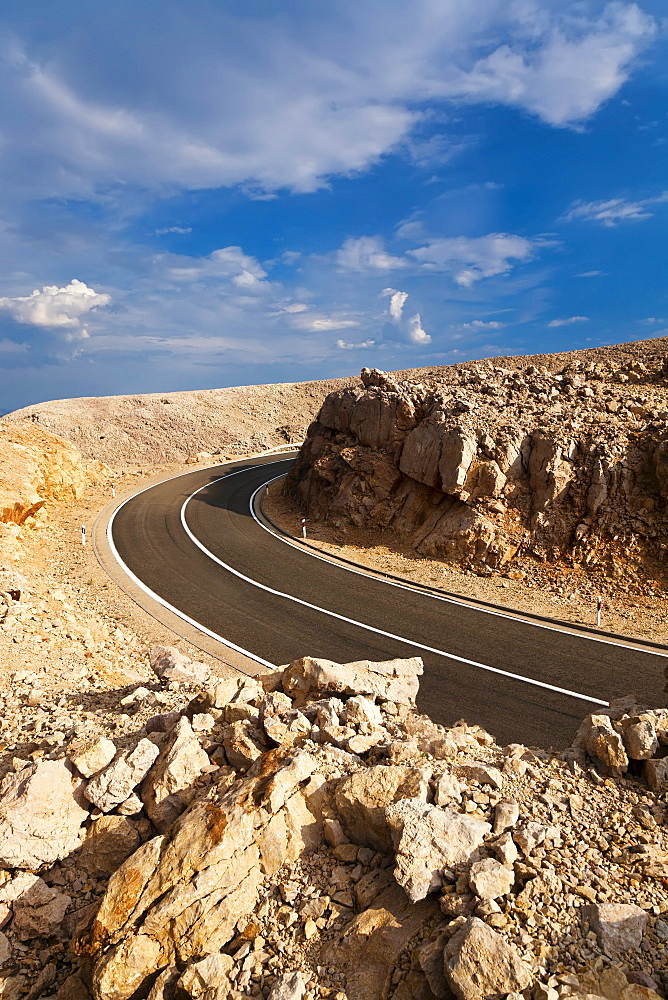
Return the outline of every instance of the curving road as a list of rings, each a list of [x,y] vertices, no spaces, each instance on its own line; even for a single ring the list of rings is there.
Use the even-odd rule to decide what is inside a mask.
[[[426,665],[418,705],[438,722],[450,724],[462,717],[487,727],[502,743],[515,741],[546,747],[568,745],[582,716],[612,698],[634,691],[642,702],[654,705],[662,688],[666,656],[655,651],[540,626],[385,582],[318,558],[270,533],[251,513],[251,497],[264,483],[288,470],[293,458],[279,462],[273,457],[188,473],[149,488],[120,504],[109,525],[108,536],[123,571],[129,570],[145,589],[205,629],[269,665],[283,664],[303,655],[322,656],[339,662],[421,655]]]

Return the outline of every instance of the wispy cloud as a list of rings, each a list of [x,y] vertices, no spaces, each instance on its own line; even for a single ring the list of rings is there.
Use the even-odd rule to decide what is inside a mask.
[[[547,326],[551,328],[556,328],[589,321],[589,317],[577,315],[566,318],[557,318],[547,323]]]
[[[537,243],[524,237],[510,234],[492,233],[485,236],[473,238],[463,236],[435,239],[421,247],[407,251],[407,255],[426,270],[451,272],[455,283],[468,289],[481,279],[504,274],[510,271],[514,263],[529,260],[534,255]]]
[[[638,200],[633,200],[622,198],[616,198],[605,201],[594,201],[590,202],[578,201],[574,202],[569,210],[563,218],[566,221],[581,220],[599,222],[608,227],[613,227],[622,222],[641,221],[652,217],[653,213],[648,207],[668,202],[668,190],[657,196]],[[582,276],[591,276],[594,272],[589,272]]]
[[[605,276],[606,272],[599,270],[591,270],[589,271],[583,272],[576,275],[577,278],[591,278],[601,276]]]
[[[336,341],[336,348],[343,350],[352,350],[365,349],[375,345],[375,341],[372,339],[357,343],[350,343],[340,339]]]
[[[84,339],[88,337],[88,332],[83,324],[83,318],[91,311],[108,305],[112,299],[109,294],[97,292],[78,279],[73,279],[66,287],[44,286],[41,290],[35,289],[30,295],[24,296],[0,298],[0,310],[6,310],[18,323],[49,329],[64,329],[68,331],[64,337],[69,340],[78,337]]]
[[[354,328],[360,326],[359,321],[335,316],[312,315],[303,313],[295,317],[293,324],[296,328],[307,331],[314,332],[326,332],[341,329]]]
[[[363,236],[356,238],[348,238],[336,254],[336,262],[339,269],[346,271],[360,272],[371,271],[386,271],[407,267],[407,260],[387,253],[382,238],[377,236]]]
[[[503,328],[506,324],[499,321],[493,321],[474,320],[460,324],[459,329],[470,331],[476,331],[495,330]]]
[[[185,235],[192,232],[192,227],[175,226],[177,225],[168,227],[153,230],[155,235],[178,234]]]

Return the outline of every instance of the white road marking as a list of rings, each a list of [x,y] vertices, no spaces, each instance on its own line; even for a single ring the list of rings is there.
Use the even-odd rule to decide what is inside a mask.
[[[255,490],[250,500],[250,512],[256,522],[268,533],[278,540],[300,552],[354,574],[372,578],[381,583],[429,598],[462,607],[492,616],[504,618],[533,627],[568,635],[598,643],[631,649],[635,651],[668,658],[668,654],[652,649],[645,649],[630,642],[616,641],[576,630],[567,626],[560,627],[526,618],[496,609],[489,608],[417,587],[378,575],[381,571],[364,571],[339,560],[334,556],[329,558],[316,552],[311,548],[305,548],[302,544],[271,529],[257,517],[254,507],[255,498],[262,488],[284,477],[284,473],[267,481]]]
[[[213,554],[194,534],[187,524],[186,509],[191,500],[200,492],[212,485],[230,477],[226,476],[205,484],[187,498],[181,507],[181,523],[186,533],[193,543],[209,558],[236,577],[263,591],[343,622],[373,633],[427,652],[523,683],[594,704],[607,707],[609,702],[594,698],[554,685],[452,654],[363,623],[315,605],[294,596],[270,587],[248,577]],[[251,499],[251,512],[254,497],[262,487],[258,487]]]
[[[121,503],[113,513],[108,523],[106,532],[107,540],[113,556],[126,574],[141,590],[164,607],[203,633],[260,664],[274,670],[277,666],[223,637],[188,616],[183,612],[168,602],[142,582],[129,568],[120,556],[113,540],[112,526],[117,513],[129,502],[159,484],[155,484],[136,492]],[[238,474],[247,470],[243,469],[228,474],[225,478]],[[179,476],[192,475],[192,472],[179,474]]]

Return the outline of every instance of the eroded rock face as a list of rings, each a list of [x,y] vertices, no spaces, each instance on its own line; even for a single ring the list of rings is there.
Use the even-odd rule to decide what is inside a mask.
[[[493,572],[509,565],[517,556],[537,556],[542,560],[565,560],[617,574],[620,566],[639,568],[643,559],[654,559],[654,573],[663,574],[661,541],[668,527],[664,498],[668,495],[668,442],[659,414],[629,398],[616,372],[593,368],[588,372],[574,363],[557,373],[528,367],[525,371],[473,366],[449,371],[447,381],[431,377],[431,386],[396,380],[379,371],[362,372],[362,389],[347,388],[329,394],[286,481],[286,492],[297,497],[310,519],[374,529],[390,529],[398,540],[410,542],[419,553]],[[663,367],[645,375],[664,381]]]

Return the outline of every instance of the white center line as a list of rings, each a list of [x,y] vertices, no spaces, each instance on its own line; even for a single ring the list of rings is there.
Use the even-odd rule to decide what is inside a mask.
[[[208,557],[234,576],[261,590],[324,615],[373,633],[427,652],[523,683],[597,705],[607,707],[609,703],[604,700],[590,697],[580,693],[472,660],[423,644],[344,616],[263,584],[247,576],[226,563],[214,554],[198,539],[187,524],[186,511],[189,503],[197,494],[229,477],[221,477],[200,487],[186,499],[181,508],[181,522],[185,531],[193,543]],[[263,486],[259,486],[251,498],[251,509],[256,494]]]

